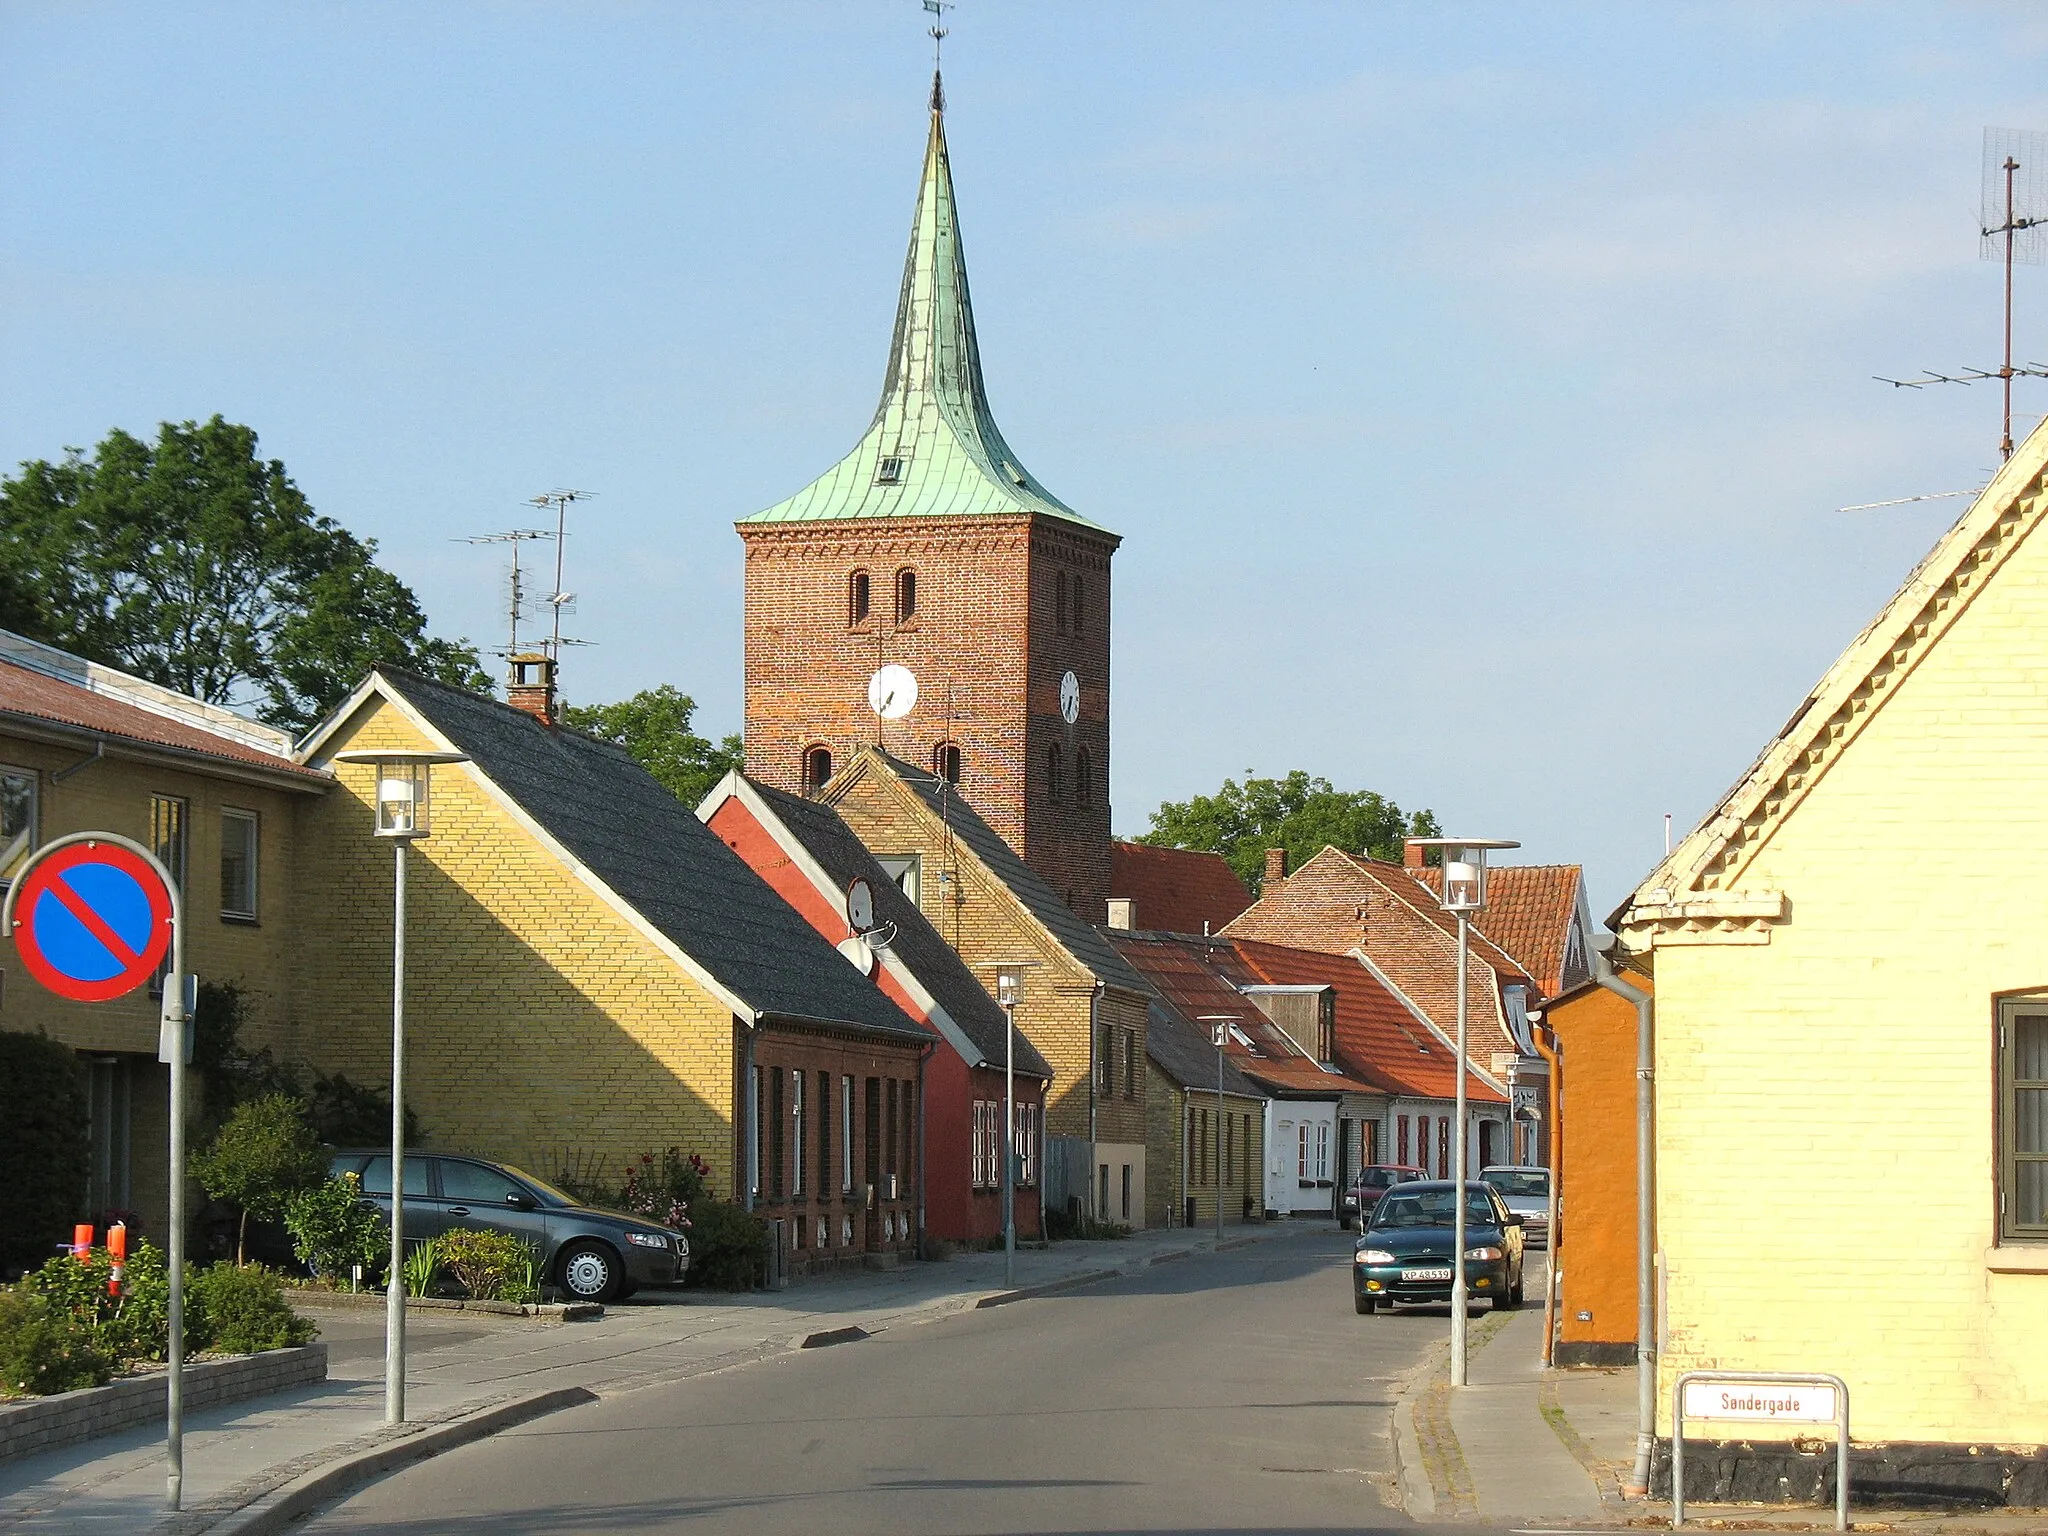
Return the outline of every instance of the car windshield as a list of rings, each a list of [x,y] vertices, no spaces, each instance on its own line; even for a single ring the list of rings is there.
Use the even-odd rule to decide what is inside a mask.
[[[1549,1190],[1549,1176],[1546,1170],[1520,1170],[1496,1169],[1486,1173],[1483,1178],[1506,1198],[1547,1198]]]
[[[1453,1194],[1449,1188],[1412,1193],[1392,1192],[1383,1197],[1376,1208],[1371,1224],[1372,1229],[1405,1228],[1448,1226],[1454,1221]],[[1482,1192],[1468,1191],[1466,1218],[1469,1223],[1492,1224],[1495,1216],[1490,1203]]]

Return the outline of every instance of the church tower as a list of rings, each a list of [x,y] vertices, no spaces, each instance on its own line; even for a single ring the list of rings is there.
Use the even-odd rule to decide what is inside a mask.
[[[814,792],[861,747],[877,743],[913,766],[942,775],[1086,921],[1105,921],[1109,874],[1110,563],[1120,538],[1061,503],[1023,467],[992,419],[984,388],[944,132],[942,84],[935,72],[926,152],[881,400],[867,432],[846,458],[792,497],[736,524],[745,545],[745,759],[748,773],[793,792]],[[899,718],[882,719],[869,705],[869,680],[884,666],[906,668],[917,680],[916,706]]]

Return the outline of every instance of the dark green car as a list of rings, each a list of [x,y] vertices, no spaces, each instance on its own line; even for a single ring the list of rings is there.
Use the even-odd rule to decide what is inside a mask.
[[[1397,1185],[1380,1198],[1355,1246],[1352,1269],[1356,1312],[1366,1314],[1398,1302],[1448,1304],[1452,1287],[1456,1185],[1449,1181],[1426,1181]],[[1481,1181],[1466,1182],[1466,1282],[1468,1298],[1489,1300],[1495,1310],[1519,1307],[1524,1297],[1524,1235],[1521,1217],[1509,1211],[1496,1190]]]

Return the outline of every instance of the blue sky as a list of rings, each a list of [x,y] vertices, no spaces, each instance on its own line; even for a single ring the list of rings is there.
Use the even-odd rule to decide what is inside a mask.
[[[1893,391],[1871,375],[1997,364],[1998,272],[1976,252],[1982,127],[2048,128],[2048,14],[2031,5],[1090,5],[967,0],[947,18],[948,128],[991,397],[1008,439],[1054,494],[1127,537],[1116,566],[1113,793],[1118,830],[1139,832],[1158,801],[1297,766],[1437,812],[1449,830],[1522,839],[1531,858],[1586,863],[1602,911],[1656,860],[1666,810],[1683,830],[1712,804],[1963,504],[1842,513],[1844,504],[1979,486],[1996,462],[1997,397],[1986,387]],[[216,412],[254,427],[319,509],[377,541],[443,632],[501,644],[501,552],[454,542],[530,521],[523,499],[558,484],[601,492],[571,527],[569,585],[581,595],[564,692],[587,703],[674,681],[714,732],[739,722],[741,549],[731,522],[798,489],[857,439],[878,392],[923,137],[930,46],[913,0],[807,4],[8,4],[0,12],[0,465]],[[2019,272],[2020,357],[2048,355],[2048,269]],[[2025,428],[2048,406],[2039,383],[2018,390]]]

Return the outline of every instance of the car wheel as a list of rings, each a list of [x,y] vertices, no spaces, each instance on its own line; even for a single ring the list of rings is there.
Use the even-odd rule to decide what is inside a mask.
[[[1376,1310],[1376,1299],[1364,1296],[1354,1296],[1355,1312],[1361,1315],[1369,1315]]]
[[[559,1263],[560,1285],[574,1301],[603,1303],[616,1300],[622,1290],[623,1266],[617,1255],[604,1244],[586,1241],[570,1245],[564,1252]]]

